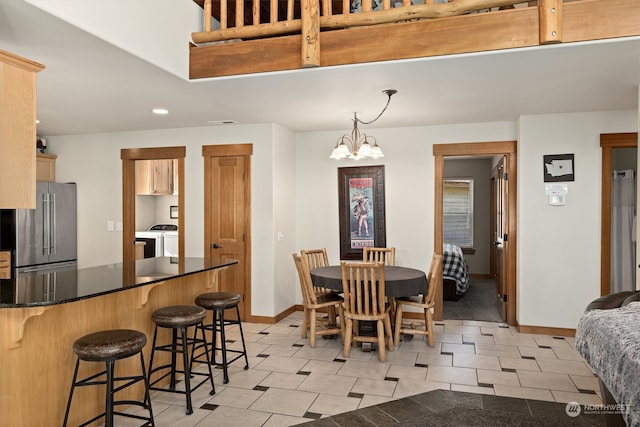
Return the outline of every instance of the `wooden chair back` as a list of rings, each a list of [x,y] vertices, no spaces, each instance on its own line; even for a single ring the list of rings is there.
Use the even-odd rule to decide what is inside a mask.
[[[427,277],[428,287],[428,291],[423,300],[427,307],[430,308],[434,306],[435,302],[435,292],[437,288],[442,286],[442,281],[443,269],[442,265],[443,261],[443,257],[441,254],[433,253],[432,259],[429,271]]]
[[[301,250],[301,258],[305,259],[307,265],[307,269],[310,271],[312,269],[322,267],[329,266],[329,263],[326,248],[318,248],[320,249]],[[308,277],[316,295],[335,292],[332,289],[314,286],[311,280],[310,273],[309,273]]]
[[[307,259],[307,262],[310,270],[315,268],[328,266],[329,264],[326,248],[318,248],[320,249],[301,250],[301,256]]]
[[[303,301],[306,305],[313,304],[317,304],[317,299],[316,294],[313,287],[308,265],[305,258],[295,253],[292,255],[297,271],[298,271],[299,279]]]
[[[385,265],[390,266],[395,266],[395,247],[388,248],[372,247],[365,247],[363,250],[363,262],[381,262]]]
[[[376,320],[386,315],[385,306],[385,291],[384,264],[380,263],[358,262],[343,262],[341,264],[345,316],[350,316],[362,320]]]

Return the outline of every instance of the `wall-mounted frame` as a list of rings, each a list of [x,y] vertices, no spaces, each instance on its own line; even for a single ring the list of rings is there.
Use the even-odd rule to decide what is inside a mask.
[[[340,248],[340,260],[362,260],[363,247],[386,247],[385,208],[384,173],[384,166],[366,166],[364,167],[350,167],[338,168]]]
[[[170,219],[178,219],[178,206],[170,206]]]
[[[575,177],[574,175],[575,169],[574,158],[574,154],[564,154],[560,155],[543,155],[543,164],[544,182],[563,182],[574,181]]]

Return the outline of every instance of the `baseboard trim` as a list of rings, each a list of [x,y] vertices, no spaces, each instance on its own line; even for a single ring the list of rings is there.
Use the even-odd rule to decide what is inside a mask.
[[[274,324],[285,318],[291,314],[297,311],[303,311],[303,305],[294,305],[282,312],[275,316],[256,316],[252,315],[247,319],[242,320],[246,322],[257,323],[270,324]]]
[[[517,331],[521,333],[542,334],[556,336],[571,337],[575,337],[576,329],[564,328],[547,327],[537,326],[521,325],[517,324],[516,327]]]
[[[473,278],[491,279],[491,275],[487,273],[469,273],[469,276]]]

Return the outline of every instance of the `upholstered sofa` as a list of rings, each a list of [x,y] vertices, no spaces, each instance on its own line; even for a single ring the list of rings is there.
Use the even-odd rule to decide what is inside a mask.
[[[576,349],[598,376],[604,405],[602,409],[606,415],[608,426],[640,426],[640,291],[627,291],[600,297],[589,304],[579,322],[576,333]]]

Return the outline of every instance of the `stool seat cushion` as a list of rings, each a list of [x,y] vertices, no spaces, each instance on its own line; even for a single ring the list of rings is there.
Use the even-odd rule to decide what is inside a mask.
[[[202,322],[206,317],[206,311],[203,307],[188,305],[181,305],[177,306],[168,306],[155,310],[152,314],[152,319],[157,326],[173,328],[178,327],[195,325]]]
[[[109,359],[120,359],[129,357],[140,352],[146,344],[147,339],[144,333],[135,330],[119,329],[117,330],[106,330],[93,333],[84,336],[76,340],[73,345],[73,350],[77,355],[79,359],[87,361],[105,361]]]
[[[200,306],[210,310],[232,308],[237,306],[241,302],[241,297],[239,294],[230,292],[214,292],[210,293],[202,294],[196,297],[195,303]]]

